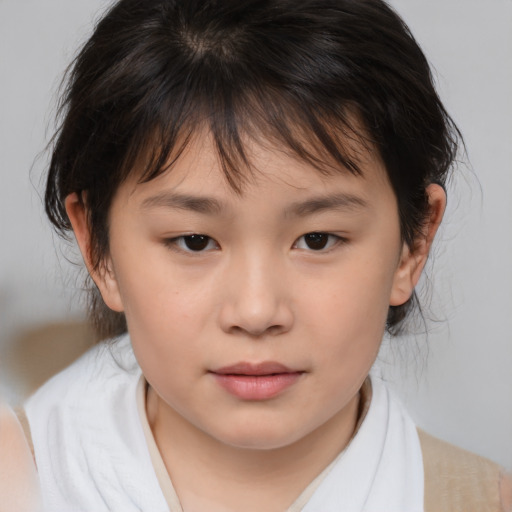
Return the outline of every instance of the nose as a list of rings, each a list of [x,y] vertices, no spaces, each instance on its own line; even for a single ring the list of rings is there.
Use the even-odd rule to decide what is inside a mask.
[[[282,268],[271,258],[253,255],[244,257],[230,263],[223,280],[223,301],[220,313],[220,321],[222,329],[229,333],[244,333],[252,337],[258,337],[281,334],[290,330],[294,320],[290,295],[286,285]]]

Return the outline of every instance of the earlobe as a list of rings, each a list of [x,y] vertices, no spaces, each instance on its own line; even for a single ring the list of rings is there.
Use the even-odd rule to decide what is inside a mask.
[[[428,197],[429,209],[427,221],[422,234],[418,239],[413,248],[404,242],[399,263],[395,273],[390,299],[390,305],[397,306],[404,304],[411,296],[418,282],[426,262],[436,233],[439,227],[443,217],[446,205],[446,194],[442,186],[436,184],[432,184],[427,187],[426,192]]]
[[[420,260],[415,257],[408,245],[404,241],[402,248],[399,265],[395,272],[390,299],[390,306],[398,306],[403,304],[410,298],[419,278],[423,264],[419,270]]]
[[[88,218],[87,213],[86,203],[83,196],[79,196],[76,192],[67,196],[65,200],[65,206],[67,214],[73,229],[74,234],[88,272],[98,288],[107,306],[114,311],[123,312],[123,307],[118,285],[111,261],[107,259],[98,265],[95,264],[92,251]]]

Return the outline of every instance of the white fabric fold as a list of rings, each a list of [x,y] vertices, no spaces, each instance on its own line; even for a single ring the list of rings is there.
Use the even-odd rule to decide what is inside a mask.
[[[135,400],[136,388],[141,372],[135,361],[128,337],[124,337],[113,346],[103,345],[95,347],[68,368],[53,378],[29,399],[25,407],[31,430],[45,508],[48,512],[167,512],[168,508],[155,475],[142,430]]]
[[[422,454],[416,427],[399,403],[393,398],[380,378],[372,375],[372,401],[366,417],[356,435],[347,447],[327,469],[327,474],[305,506],[302,512],[423,512],[424,478]]]

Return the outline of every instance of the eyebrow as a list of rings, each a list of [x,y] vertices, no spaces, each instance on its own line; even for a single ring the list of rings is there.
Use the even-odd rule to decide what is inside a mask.
[[[342,193],[316,197],[294,203],[285,209],[285,216],[293,216],[302,217],[329,210],[356,211],[368,208],[368,203],[360,197],[354,195]],[[219,214],[223,210],[223,206],[221,202],[214,198],[169,192],[162,192],[144,200],[141,207],[144,211],[155,208],[166,208],[187,210],[203,214]]]
[[[369,205],[363,198],[354,195],[342,193],[329,195],[312,198],[301,202],[294,203],[286,209],[286,215],[290,215],[302,217],[328,210],[357,211],[369,208]]]
[[[185,194],[181,194],[169,192],[163,192],[145,199],[140,207],[145,210],[156,208],[167,208],[187,210],[205,214],[216,214],[220,213],[222,209],[222,205],[217,199],[209,197],[195,196]]]

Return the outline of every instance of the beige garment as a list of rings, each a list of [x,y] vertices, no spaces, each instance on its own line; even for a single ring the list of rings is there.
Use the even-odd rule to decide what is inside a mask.
[[[418,429],[423,456],[425,476],[425,512],[501,512],[507,510],[501,502],[500,495],[500,481],[502,481],[502,473],[498,465],[488,460],[433,437]]]

